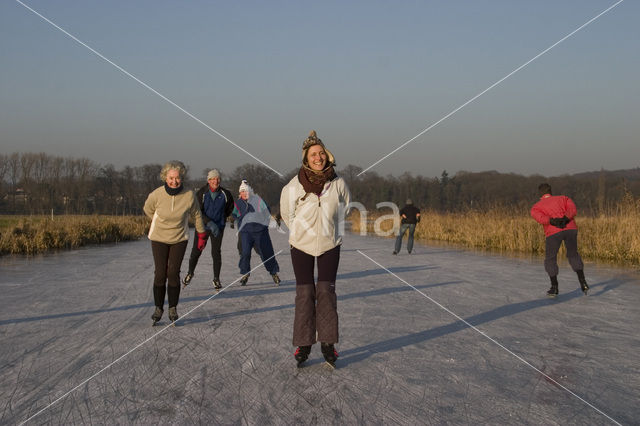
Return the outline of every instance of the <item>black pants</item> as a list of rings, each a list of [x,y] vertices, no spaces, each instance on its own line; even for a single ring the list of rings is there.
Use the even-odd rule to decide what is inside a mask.
[[[559,270],[557,262],[557,254],[563,241],[567,252],[567,258],[573,271],[583,270],[584,268],[582,260],[577,249],[577,238],[578,232],[576,228],[559,232],[546,238],[545,243],[545,255],[544,266],[546,271],[551,278],[558,275]]]
[[[207,237],[210,241],[211,250],[211,254],[213,261],[213,275],[214,279],[219,279],[222,264],[221,253],[221,245],[224,232],[224,228],[221,228],[217,237],[215,237],[208,231],[206,231]],[[197,231],[194,231],[194,241],[189,260],[189,268],[188,272],[193,275],[197,264],[202,252],[197,248],[198,240]]]
[[[335,291],[335,284],[340,255],[340,245],[316,257],[310,255],[292,246],[291,255],[294,272],[296,279],[296,290],[293,339],[293,346],[305,346],[314,344],[318,340],[324,343],[338,343],[338,330],[337,297]],[[317,259],[318,275],[317,284],[314,278],[314,267]]]
[[[180,289],[180,279],[179,275],[181,266],[187,246],[187,240],[174,244],[167,244],[154,241],[151,242],[153,256],[155,265],[153,289],[154,299],[155,306],[162,308],[164,304],[165,292],[168,291],[168,297],[169,307],[174,307],[178,304]]]

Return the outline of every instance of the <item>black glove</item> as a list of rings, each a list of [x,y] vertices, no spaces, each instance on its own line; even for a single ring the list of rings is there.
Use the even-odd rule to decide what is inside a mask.
[[[235,228],[235,221],[231,220],[233,221],[230,221],[230,228],[233,229]]]
[[[569,220],[565,215],[564,217],[560,218],[550,218],[549,222],[550,224],[551,225],[561,229],[564,229]]]

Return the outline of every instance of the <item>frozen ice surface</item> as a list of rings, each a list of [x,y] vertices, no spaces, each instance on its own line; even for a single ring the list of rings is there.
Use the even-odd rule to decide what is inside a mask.
[[[286,236],[271,230],[281,269],[282,284],[276,288],[263,266],[253,272],[246,288],[231,283],[239,278],[235,231],[227,228],[223,243],[222,291],[216,295],[212,285],[212,261],[206,248],[191,284],[182,291],[178,312],[182,316],[176,327],[167,327],[167,309],[158,327],[151,327],[153,265],[149,240],[95,247],[29,258],[9,256],[0,258],[0,340],[0,424],[62,424],[445,424],[638,424],[640,417],[640,281],[633,271],[587,265],[586,272],[592,291],[587,298],[580,293],[576,277],[565,262],[561,265],[559,298],[547,300],[548,282],[541,261],[475,253],[449,247],[416,245],[413,254],[392,255],[393,241],[347,234],[343,247],[337,286],[341,338],[337,346],[340,355],[335,372],[325,368],[318,344],[314,346],[306,367],[297,370],[291,342],[295,287]],[[360,251],[386,267],[415,290],[365,257]],[[190,244],[184,261],[182,275],[186,272]]]

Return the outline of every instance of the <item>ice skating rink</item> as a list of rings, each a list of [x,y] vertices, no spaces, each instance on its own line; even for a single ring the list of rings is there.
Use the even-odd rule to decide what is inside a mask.
[[[317,344],[306,367],[296,369],[291,342],[295,287],[286,235],[271,231],[281,270],[282,285],[275,287],[263,266],[253,272],[246,288],[230,283],[239,278],[235,231],[227,228],[223,242],[222,291],[216,295],[211,285],[212,271],[208,245],[189,288],[182,290],[177,327],[168,327],[166,313],[159,325],[151,328],[153,263],[148,239],[34,257],[0,257],[0,289],[3,297],[0,312],[0,424],[314,424],[639,424],[640,416],[640,279],[634,271],[585,265],[591,292],[587,298],[579,291],[577,279],[566,263],[561,263],[559,298],[547,300],[548,283],[541,259],[516,259],[449,248],[416,244],[413,254],[392,255],[393,240],[347,234],[343,247],[337,285],[341,337],[336,371],[325,367]],[[190,245],[182,267],[185,274]],[[252,267],[260,264],[254,253]]]

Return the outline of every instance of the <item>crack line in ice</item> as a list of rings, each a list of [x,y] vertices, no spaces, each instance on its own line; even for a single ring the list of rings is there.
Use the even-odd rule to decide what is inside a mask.
[[[242,277],[242,276],[212,295],[196,306],[184,314],[177,320],[173,323],[167,325],[163,328],[131,349],[127,352],[101,369],[61,396],[19,424],[21,426],[28,422],[79,388],[111,367],[142,346],[149,342],[172,326],[174,324],[180,321],[212,299],[239,281]],[[268,261],[280,254],[284,250],[281,250],[276,253],[249,271],[251,273]]]
[[[504,350],[523,363],[531,368],[554,384],[561,388],[581,401],[616,424],[621,425],[620,423],[595,406],[555,380],[522,357],[516,354],[486,333],[464,319],[426,294],[391,271],[387,268],[364,253],[360,250],[355,250],[369,260],[405,284],[460,321]]]

